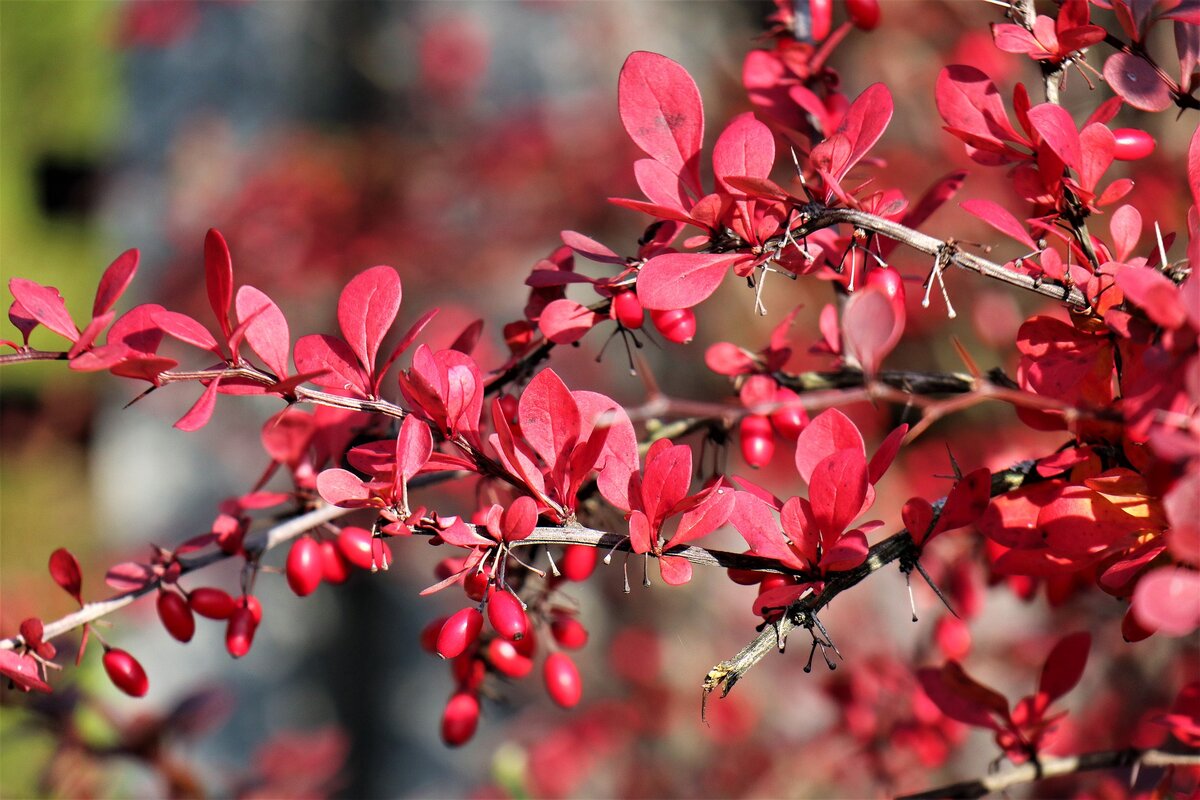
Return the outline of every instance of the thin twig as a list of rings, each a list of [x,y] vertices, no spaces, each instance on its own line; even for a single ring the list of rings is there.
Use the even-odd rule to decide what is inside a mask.
[[[1143,750],[1129,748],[1121,750],[1089,752],[1067,757],[1041,756],[1036,763],[1030,762],[974,780],[956,783],[917,793],[901,796],[898,800],[933,800],[937,798],[979,798],[991,793],[1004,791],[1022,784],[1094,770],[1123,768],[1139,765],[1149,767],[1162,767],[1174,765],[1200,766],[1200,755],[1168,752],[1160,750]]]

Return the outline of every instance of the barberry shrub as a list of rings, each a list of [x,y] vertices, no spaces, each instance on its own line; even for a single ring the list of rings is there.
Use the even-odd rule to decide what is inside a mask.
[[[686,67],[663,53],[632,52],[615,76],[615,118],[635,150],[629,196],[608,198],[641,232],[620,243],[583,229],[547,233],[544,259],[494,279],[525,284],[528,301],[500,325],[464,321],[443,341],[431,334],[437,316],[392,265],[361,267],[339,286],[326,329],[238,277],[240,236],[209,229],[189,278],[207,309],[123,301],[142,260],[133,248],[100,271],[90,316],[32,272],[9,279],[11,336],[0,362],[6,373],[46,361],[131,382],[142,394],[191,393],[175,429],[198,438],[223,408],[261,409],[262,477],[216,507],[208,528],[188,538],[170,536],[107,570],[103,597],[73,554],[45,534],[50,577],[78,609],[15,619],[0,644],[6,703],[24,703],[66,747],[97,761],[117,751],[147,763],[181,796],[194,788],[161,749],[171,733],[197,731],[216,702],[200,694],[128,728],[119,748],[80,747],[71,714],[90,700],[49,669],[96,659],[114,688],[136,698],[155,692],[156,652],[111,646],[108,617],[141,599],[169,638],[185,644],[213,626],[233,659],[250,659],[273,614],[261,585],[275,580],[305,603],[320,603],[329,586],[419,571],[432,599],[411,645],[446,663],[445,705],[419,724],[468,759],[481,731],[522,757],[497,756],[495,793],[508,796],[925,793],[914,796],[974,796],[1040,780],[1053,795],[1196,792],[1200,778],[1200,684],[1195,633],[1200,624],[1200,281],[1191,272],[1200,255],[1200,6],[1187,0],[995,1],[991,28],[965,32],[958,51],[913,87],[896,85],[906,56],[880,0],[776,0],[759,40],[745,43],[738,112],[714,114]],[[330,732],[272,743],[239,794],[333,792],[346,744]],[[689,608],[695,629],[729,656],[691,676],[692,698],[668,677],[693,668],[698,650],[663,623],[673,603]],[[659,748],[677,724],[712,740],[713,760]],[[580,353],[598,354],[640,378],[641,399],[600,368],[579,369]],[[900,93],[920,93],[929,109],[896,132]],[[990,731],[995,763],[976,762],[966,740],[972,726]],[[857,84],[838,75],[844,59],[869,57],[880,73]],[[495,711],[504,700],[527,705],[532,726],[505,725]],[[125,36],[162,30],[139,4]],[[605,592],[632,596],[598,625]],[[915,174],[906,161],[947,162],[945,174]],[[707,376],[687,385],[657,380],[659,371]],[[208,568],[222,561],[240,566],[235,579]],[[661,346],[671,364],[642,353]]]

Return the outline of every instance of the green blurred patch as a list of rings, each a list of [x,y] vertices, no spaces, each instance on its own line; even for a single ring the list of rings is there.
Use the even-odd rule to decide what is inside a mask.
[[[107,262],[97,226],[84,215],[47,213],[45,186],[68,184],[91,166],[102,167],[121,119],[119,55],[111,45],[120,4],[88,0],[3,0],[0,4],[0,158],[0,278],[5,283],[16,275],[59,287],[78,323],[88,313],[96,282]],[[73,379],[65,370],[34,370],[9,367],[0,378],[4,386],[27,386]],[[42,330],[34,336],[34,344],[50,348],[62,347],[63,340]],[[0,339],[18,336],[5,319]],[[3,305],[6,310],[10,299],[5,290]]]

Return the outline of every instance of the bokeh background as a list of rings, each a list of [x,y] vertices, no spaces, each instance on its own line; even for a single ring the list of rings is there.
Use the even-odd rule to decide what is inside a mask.
[[[203,316],[202,241],[208,227],[220,228],[232,250],[237,282],[256,285],[282,304],[297,335],[331,330],[337,293],[348,277],[373,264],[393,264],[404,279],[403,326],[434,305],[443,310],[425,340],[444,347],[477,316],[488,323],[477,358],[487,368],[505,358],[500,327],[522,313],[527,270],[573,228],[628,253],[647,220],[607,204],[608,196],[636,196],[631,166],[636,154],[616,114],[616,77],[629,51],[654,50],[682,62],[702,88],[711,142],[729,117],[749,107],[740,88],[741,60],[763,29],[767,3],[525,2],[38,2],[0,1],[0,273],[58,286],[73,311],[84,311],[103,267],[126,247],[140,247],[143,265],[126,303],[155,301]],[[902,576],[881,574],[830,610],[825,620],[849,660],[840,672],[801,674],[807,646],[762,664],[701,724],[699,683],[707,670],[753,637],[752,590],[703,573],[687,588],[622,591],[616,566],[573,591],[593,639],[580,660],[587,703],[571,715],[553,708],[533,681],[497,687],[476,740],[458,752],[442,747],[436,727],[452,680],[415,642],[425,622],[455,609],[458,597],[419,598],[437,556],[417,542],[397,546],[397,568],[298,601],[274,574],[258,581],[268,616],[251,655],[235,664],[224,652],[219,625],[205,625],[187,647],[166,637],[147,602],[118,615],[108,637],[141,657],[153,684],[145,701],[126,701],[104,680],[95,653],[56,681],[87,698],[77,719],[82,734],[104,743],[141,715],[163,714],[199,688],[207,691],[195,734],[171,742],[172,755],[215,796],[271,771],[314,774],[314,784],[349,797],[533,796],[862,795],[980,774],[990,756],[986,738],[961,736],[960,754],[940,773],[893,743],[913,685],[894,665],[941,661],[930,632],[944,611],[918,586],[921,625],[910,625]],[[227,398],[202,434],[183,434],[170,426],[195,398],[182,386],[124,407],[141,389],[53,364],[29,364],[0,373],[0,630],[10,634],[25,616],[58,617],[71,607],[45,574],[50,550],[67,545],[82,559],[87,597],[101,597],[106,566],[207,530],[219,501],[247,490],[266,465],[257,432],[278,403]],[[850,36],[833,59],[850,97],[879,79],[892,87],[898,110],[878,153],[887,163],[886,179],[915,199],[937,176],[969,165],[933,110],[933,80],[944,63],[975,63],[1005,86],[1037,80],[1028,64],[994,50],[986,26],[1000,17],[986,3],[885,0],[879,30]],[[658,382],[679,398],[730,398],[728,382],[702,368],[703,347],[719,340],[757,349],[784,313],[800,303],[793,369],[820,368],[829,362],[807,352],[830,289],[818,281],[776,282],[766,319],[755,318],[748,293],[732,285],[699,309],[700,337],[690,349],[646,350]],[[0,796],[159,796],[162,776],[125,759],[54,761],[54,740],[6,689],[0,719]],[[979,588],[972,672],[1023,695],[1057,633],[1103,618],[1111,639],[1121,609],[1069,603],[1051,612],[985,586],[980,568],[943,571]],[[998,467],[1054,449],[1064,439],[1023,429],[1009,408],[991,406],[955,416],[908,449],[882,488],[875,515],[894,523],[905,497],[945,490],[947,436],[961,465]],[[1039,301],[955,275],[949,281],[959,320],[912,305],[909,342],[888,363],[918,369],[960,369],[950,338],[957,335],[982,366],[1011,368],[1016,329]],[[1131,200],[1167,231],[1183,227],[1181,152],[1190,130],[1126,110],[1118,123],[1150,127],[1161,143]],[[635,403],[645,394],[616,343],[596,362],[606,332],[597,330],[578,350],[562,347],[551,363],[570,383]],[[930,231],[969,242],[996,238],[966,214],[948,206],[931,221]],[[1088,672],[1093,700],[1107,676],[1116,692],[1151,681],[1128,664]],[[975,173],[961,196],[1011,201],[999,171]],[[875,442],[901,418],[903,409],[850,409]],[[789,450],[755,478],[782,493],[797,490]],[[944,542],[944,564],[968,563],[973,544]],[[878,743],[847,736],[852,704],[859,724],[879,729]],[[465,511],[471,493],[450,491],[429,501]],[[921,278],[930,265],[898,252],[900,271]],[[236,587],[236,572],[217,570],[205,583]],[[1082,112],[1097,100],[1077,90],[1066,96]],[[1006,646],[1020,636],[1034,643],[1026,653]],[[721,533],[713,544],[738,549],[736,537]],[[732,448],[730,470],[748,472]]]

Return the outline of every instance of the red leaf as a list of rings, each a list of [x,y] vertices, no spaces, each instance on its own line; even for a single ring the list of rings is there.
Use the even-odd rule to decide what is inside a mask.
[[[869,544],[863,531],[857,529],[848,532],[836,540],[823,554],[819,565],[823,572],[842,571],[856,568],[866,560],[869,552]]]
[[[66,308],[65,303],[57,289],[39,284],[30,280],[19,278],[14,278],[9,281],[9,289],[16,300],[30,317],[50,330],[73,342],[79,337],[79,331]]]
[[[925,693],[946,716],[969,725],[1000,731],[1000,726],[991,715],[995,714],[1007,719],[1009,705],[1003,696],[971,679],[957,661],[949,661],[940,669],[926,668],[918,671],[918,679]]]
[[[1081,160],[1078,168],[1080,183],[1085,190],[1093,191],[1103,175],[1113,162],[1116,150],[1116,139],[1112,131],[1102,124],[1093,124],[1084,128],[1079,135],[1079,143],[1081,150]]]
[[[1092,637],[1086,632],[1076,632],[1065,637],[1057,642],[1047,658],[1041,674],[1038,692],[1047,698],[1048,703],[1066,694],[1076,685],[1082,676],[1088,657]]]
[[[1173,102],[1168,88],[1151,64],[1141,57],[1126,52],[1117,52],[1108,58],[1103,69],[1105,79],[1115,92],[1131,105],[1139,110],[1157,112],[1169,108]]]
[[[702,194],[699,178],[699,155],[703,138],[703,113],[700,93],[694,81],[684,68],[670,59],[654,53],[639,51],[629,55],[621,70],[618,87],[618,106],[623,125],[633,141],[647,154],[670,169],[698,195]]]
[[[212,380],[205,388],[202,394],[195,403],[173,426],[181,431],[190,432],[198,430],[206,425],[210,419],[215,409],[217,392],[220,384],[220,378]]]
[[[115,565],[108,570],[105,576],[105,582],[113,589],[120,592],[134,591],[144,588],[154,577],[154,573],[148,565],[136,562],[123,562]]]
[[[904,437],[910,427],[906,424],[901,424],[888,435],[872,457],[868,466],[868,480],[870,484],[875,484],[879,481],[889,468],[903,443]]]
[[[206,235],[204,246],[204,254],[207,292],[211,307],[223,333],[227,339],[232,331],[228,313],[233,298],[233,279],[231,258],[227,243],[217,229],[210,229]]]
[[[997,143],[1008,141],[1022,141],[1010,123],[1003,101],[995,85],[987,75],[974,67],[963,65],[953,65],[943,68],[937,80],[935,95],[938,111],[948,126]],[[978,163],[995,165],[1006,163],[1009,159],[1004,156],[978,151],[969,146],[968,153]]]
[[[801,562],[793,551],[788,547],[771,507],[762,499],[748,492],[738,491],[735,495],[735,505],[729,520],[755,554],[775,559],[786,565],[799,569],[805,569],[808,565]]]
[[[112,321],[115,316],[115,312],[109,311],[91,319],[68,352],[68,358],[73,359],[91,347],[99,335]]]
[[[553,370],[547,369],[537,374],[531,381],[519,399],[518,416],[522,434],[545,463],[556,472],[564,471],[571,453],[578,441],[581,430],[581,419],[578,407],[569,390]]]
[[[1116,545],[1130,543],[1143,526],[1143,520],[1126,513],[1099,493],[1083,486],[1067,486],[1052,502],[1041,508],[1037,518],[1037,526],[1044,542],[1052,554],[1065,558],[1079,559],[1100,554]]]
[[[374,390],[377,394],[382,379],[395,361],[410,347],[417,337],[439,312],[439,308],[433,308],[422,315],[407,331],[380,368],[376,371]]]
[[[639,159],[634,164],[635,179],[639,187],[650,203],[672,209],[685,216],[692,203],[683,184],[678,175],[659,162],[653,159]],[[600,260],[591,255],[587,256],[593,260]],[[610,263],[625,263],[623,261]]]
[[[51,687],[40,676],[38,662],[30,655],[18,653],[12,650],[0,650],[0,674],[25,691],[33,690],[45,693],[51,693]]]
[[[847,302],[843,314],[843,340],[846,353],[857,360],[868,379],[876,375],[881,364],[899,342],[904,330],[905,318],[896,312],[891,299],[880,289],[869,286],[853,293]]]
[[[155,325],[163,332],[182,342],[221,356],[221,348],[214,336],[199,322],[187,315],[156,307],[151,313],[151,317]]]
[[[922,497],[913,497],[906,502],[901,511],[903,524],[916,545],[921,546],[929,533],[933,520],[933,506]]]
[[[692,307],[703,301],[716,291],[731,265],[740,258],[739,254],[668,253],[650,258],[640,270],[637,286],[638,296],[646,310],[672,310]]]
[[[396,470],[400,480],[406,482],[416,475],[427,462],[432,454],[433,446],[432,434],[428,425],[409,413],[401,424],[395,447],[395,460]]]
[[[861,434],[853,422],[837,409],[829,409],[816,416],[798,437],[796,445],[796,463],[799,474],[806,483],[811,484],[813,471],[817,464],[829,456],[843,449],[855,450],[865,461],[865,447]]]
[[[344,391],[351,391],[362,397],[368,396],[368,378],[350,347],[340,338],[322,334],[303,336],[295,343],[293,356],[297,372],[318,373],[312,380],[315,385]]]
[[[250,321],[245,330],[245,338],[250,347],[277,377],[283,379],[288,375],[288,360],[291,347],[288,324],[280,308],[264,293],[252,286],[246,285],[238,290],[236,298],[236,314],[241,324]]]
[[[500,525],[504,541],[509,542],[521,541],[529,536],[536,527],[538,517],[537,504],[533,499],[527,496],[522,496],[515,499],[502,514]]]
[[[983,468],[969,473],[956,483],[948,495],[934,531],[930,534],[930,538],[936,534],[955,529],[975,522],[985,511],[989,505],[991,488],[991,478],[989,469]]]
[[[59,548],[52,553],[49,560],[49,569],[51,576],[56,583],[82,606],[83,602],[81,596],[82,575],[79,564],[75,557],[66,548]]]
[[[716,530],[727,522],[736,502],[735,491],[729,486],[721,485],[712,490],[705,499],[682,515],[676,532],[668,543],[668,547],[697,540]]]
[[[106,269],[98,285],[92,312],[92,317],[97,317],[109,311],[126,289],[136,273],[139,260],[139,251],[135,249],[130,249],[118,256]]]
[[[1044,395],[1066,401],[1101,406],[1107,405],[1112,399],[1113,350],[1106,338],[1079,332],[1072,326],[1054,318],[1038,316],[1028,319],[1018,331],[1017,349],[1023,354],[1018,370],[1018,377],[1024,387]]]
[[[346,341],[368,375],[373,375],[378,349],[396,317],[401,303],[402,293],[400,277],[394,268],[381,264],[364,271],[349,281],[339,297],[337,313],[340,327]]]
[[[849,152],[843,152],[835,146],[830,155],[828,170],[838,182],[860,161],[882,136],[893,114],[893,102],[890,92],[882,82],[867,87],[853,102],[829,139],[835,139],[838,134],[844,136],[849,145]],[[815,162],[820,160],[818,154],[831,141],[827,140],[813,149],[812,158]]]
[[[646,466],[643,471],[641,491],[642,507],[654,528],[659,529],[664,521],[687,496],[691,478],[692,462],[691,448],[685,445],[673,445],[664,438],[657,448],[652,446],[647,455]]]
[[[1192,570],[1169,566],[1152,571],[1140,580],[1135,588],[1132,600],[1132,609],[1137,620],[1144,626],[1171,636],[1184,636],[1193,632],[1200,624],[1200,574]]]
[[[823,542],[828,543],[847,529],[862,508],[867,492],[867,467],[864,455],[859,451],[852,449],[842,449],[820,461],[813,469],[809,486],[809,497],[814,517],[822,534]]]
[[[438,536],[448,543],[462,547],[477,547],[481,546],[488,547],[495,546],[495,542],[477,533],[475,527],[466,524],[460,519],[455,519],[452,524],[439,531]]]
[[[684,585],[692,579],[692,566],[690,562],[683,558],[664,555],[659,557],[660,574],[667,585],[675,586]]]
[[[1126,262],[1136,247],[1142,231],[1142,218],[1137,209],[1131,205],[1121,205],[1112,214],[1109,225],[1117,261]]]
[[[560,233],[562,242],[578,254],[592,261],[600,263],[606,263],[624,266],[626,260],[606,246],[589,237],[575,231],[565,230]],[[657,166],[657,162],[648,162]]]
[[[982,220],[996,229],[1028,247],[1031,252],[1038,249],[1034,241],[1025,228],[1018,219],[1005,209],[992,201],[983,199],[973,199],[960,204],[963,209]]]
[[[370,504],[371,493],[366,484],[359,478],[349,471],[338,468],[323,470],[317,477],[317,491],[324,500],[332,505],[349,508],[362,507]]]
[[[1199,126],[1190,139],[1187,160],[1187,172],[1188,184],[1191,191],[1193,206],[1200,207],[1200,128]],[[1190,230],[1196,230],[1192,226]]]
[[[1147,267],[1125,266],[1115,275],[1115,280],[1127,299],[1143,309],[1156,324],[1171,330],[1181,327],[1187,321],[1188,316],[1180,288],[1159,271]]]
[[[629,517],[629,536],[633,552],[640,554],[650,552],[654,549],[656,542],[656,534],[646,514],[639,510],[634,510]]]
[[[557,344],[570,344],[579,340],[593,327],[607,318],[572,300],[564,298],[550,302],[542,311],[538,321],[539,328],[548,339]]]
[[[757,120],[752,113],[746,112],[735,117],[720,135],[713,148],[713,167],[718,186],[729,194],[741,194],[725,180],[733,175],[767,179],[774,164],[774,138],[768,127]]]

